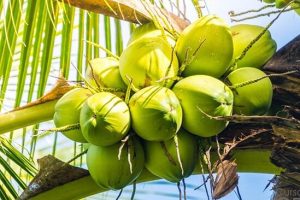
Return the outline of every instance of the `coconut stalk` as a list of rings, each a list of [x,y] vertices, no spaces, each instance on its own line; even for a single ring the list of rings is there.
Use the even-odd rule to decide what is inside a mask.
[[[72,88],[65,79],[59,78],[56,84],[51,91],[50,91],[42,97],[32,102],[21,107],[19,107],[11,111],[1,114],[0,115],[0,134],[1,134],[21,128],[32,125],[51,120],[53,117],[54,111],[54,107],[59,98],[68,91]]]
[[[80,199],[95,194],[107,191],[99,186],[92,179],[87,170],[80,168],[74,167],[51,156],[46,156],[38,160],[40,166],[40,170],[38,174],[29,185],[25,191],[21,195],[19,199],[23,200],[28,199],[36,200],[51,199],[61,200],[68,199]],[[238,158],[244,158],[246,155],[249,159],[237,159],[238,166],[243,166],[239,172],[252,172],[263,173],[278,174],[281,170],[269,162],[270,150],[254,152],[255,155],[260,155],[258,156],[248,157],[253,153],[252,150],[240,150],[236,151]],[[144,170],[136,182],[139,183],[160,179],[145,169]],[[194,174],[202,173],[200,167],[195,169]],[[216,151],[211,155],[216,158],[217,156]],[[208,173],[207,169],[204,173]]]

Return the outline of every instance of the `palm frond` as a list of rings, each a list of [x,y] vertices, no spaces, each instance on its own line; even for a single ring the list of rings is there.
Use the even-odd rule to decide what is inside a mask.
[[[0,53],[0,83],[1,87],[0,102],[0,111],[3,104],[4,111],[12,108],[21,106],[43,95],[45,91],[51,87],[54,83],[56,78],[51,78],[62,76],[73,79],[81,80],[79,73],[84,73],[88,60],[102,55],[98,47],[84,41],[100,44],[100,38],[108,37],[110,42],[102,45],[108,45],[110,49],[114,49],[120,54],[123,48],[123,44],[120,21],[116,20],[115,23],[116,34],[112,36],[110,27],[111,19],[107,17],[102,17],[98,14],[83,11],[57,1],[27,0],[17,0],[5,1],[0,1],[0,46],[2,50]],[[59,134],[55,134],[42,137],[38,137],[38,128],[46,126],[53,126],[52,122],[47,124],[38,125],[11,132],[1,137],[0,160],[0,199],[7,199],[16,198],[19,192],[23,190],[26,186],[27,181],[37,173],[35,166],[32,160],[37,156],[45,155],[46,152],[54,154],[60,157],[70,159],[70,152],[74,155],[84,149],[76,143],[67,142],[68,145],[62,145],[67,140]],[[25,156],[10,144],[10,140],[19,142],[20,151],[25,152],[29,149],[28,155]],[[43,148],[40,147],[43,142],[53,140]],[[81,157],[77,164],[81,166],[84,162]],[[102,23],[108,27],[104,30],[100,28]],[[77,71],[72,66],[75,58]],[[5,119],[8,113],[0,115]],[[116,41],[114,48],[111,41]],[[77,42],[78,48],[73,47],[77,44],[73,42]],[[4,137],[10,137],[9,141]],[[52,112],[52,108],[48,111]],[[110,33],[105,34],[106,31]]]
[[[119,57],[120,56],[123,50],[123,40],[121,28],[121,24],[120,20],[116,19],[114,19],[115,24],[115,28],[116,36],[115,35],[116,41],[116,53]]]
[[[17,89],[16,94],[15,107],[18,107],[21,103],[23,92],[25,85],[26,78],[29,65],[29,61],[31,53],[33,38],[34,40],[34,31],[36,24],[37,20],[36,22],[37,14],[38,14],[37,9],[39,9],[40,4],[41,0],[38,0],[34,2],[32,1],[28,1],[28,12],[26,12],[26,16],[25,20],[27,23],[24,27],[23,34],[23,43],[24,43],[21,48],[21,54],[19,63],[18,81],[17,85],[18,91]]]
[[[78,48],[77,65],[77,69],[76,78],[79,82],[81,79],[80,73],[84,72],[83,71],[83,61],[84,43],[84,31],[85,15],[85,11],[81,10],[79,12],[79,17],[78,15],[79,20],[78,37]]]
[[[11,0],[13,1],[9,1],[9,3],[8,7],[6,11],[6,18],[4,22],[3,31],[1,36],[0,49],[2,49],[0,56],[0,61],[1,65],[0,72],[0,78],[2,75],[0,99],[4,99],[6,90],[8,85],[9,77],[13,60],[13,57],[16,45],[20,23],[22,8],[23,4],[23,0]],[[1,103],[0,106],[0,110],[2,106],[2,104]]]
[[[0,173],[1,191],[0,193],[1,199],[15,199],[19,196],[16,188],[26,189],[26,184],[19,175],[25,174],[23,172],[28,175],[32,176],[36,175],[37,171],[32,160],[30,160],[20,152],[13,146],[10,143],[6,138],[0,137]],[[18,170],[21,169],[21,174],[18,174],[16,170]],[[9,164],[4,158],[7,158],[10,162]]]

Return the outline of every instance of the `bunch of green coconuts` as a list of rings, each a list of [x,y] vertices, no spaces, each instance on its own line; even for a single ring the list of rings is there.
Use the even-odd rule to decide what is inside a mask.
[[[291,2],[294,0],[264,0],[262,1],[268,4],[275,4],[275,7],[279,9],[283,8],[288,5],[290,4],[290,7],[294,9],[295,12],[299,15],[300,15],[300,1],[298,0],[293,1],[295,2]]]
[[[214,136],[222,132],[228,125],[227,121],[218,120],[213,117],[236,115],[264,115],[270,107],[272,98],[272,85],[270,80],[260,68],[276,52],[276,44],[268,31],[253,45],[242,59],[235,63],[236,58],[240,56],[246,47],[263,31],[264,27],[254,25],[242,24],[230,27],[220,18],[215,15],[207,15],[197,20],[186,28],[175,41],[172,35],[157,28],[151,23],[139,26],[132,34],[128,46],[123,52],[119,60],[113,57],[99,58],[91,60],[86,72],[85,77],[87,88],[77,88],[68,92],[56,103],[54,120],[56,127],[63,127],[72,124],[80,124],[80,129],[70,130],[62,133],[67,137],[77,142],[90,143],[87,154],[87,166],[94,181],[100,186],[106,189],[120,189],[134,182],[139,176],[144,168],[159,177],[172,182],[177,182],[191,175],[199,159],[199,145],[204,137]],[[128,86],[133,90],[128,94]],[[127,89],[127,95],[126,99],[124,93]]]

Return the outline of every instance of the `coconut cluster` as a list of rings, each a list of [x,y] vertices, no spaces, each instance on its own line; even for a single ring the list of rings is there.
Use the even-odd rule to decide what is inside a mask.
[[[138,27],[133,33],[127,47],[123,52],[119,60],[111,57],[92,59],[85,75],[86,88],[77,88],[68,92],[56,103],[54,120],[56,127],[63,127],[72,124],[80,124],[80,128],[63,132],[65,136],[77,142],[90,143],[87,155],[87,165],[92,177],[99,186],[108,189],[120,189],[133,182],[138,178],[144,168],[159,177],[172,182],[178,182],[182,179],[191,175],[199,158],[199,145],[204,138],[214,136],[222,132],[228,125],[228,121],[219,119],[233,114],[246,115],[264,115],[270,107],[272,98],[272,85],[270,80],[260,69],[263,65],[276,51],[276,44],[268,31],[256,42],[242,59],[238,59],[249,43],[257,37],[264,28],[258,26],[243,24],[230,27],[220,18],[214,15],[209,15],[199,19],[190,25],[175,39],[171,34],[157,28],[151,23]]]

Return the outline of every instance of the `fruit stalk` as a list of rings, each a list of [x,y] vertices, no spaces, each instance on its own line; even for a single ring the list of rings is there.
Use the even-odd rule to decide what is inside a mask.
[[[54,111],[54,107],[57,101],[58,100],[51,100],[53,101],[49,101],[31,106],[25,107],[21,109],[14,110],[6,113],[0,114],[0,134],[1,134],[21,128],[35,124],[46,121],[51,120],[53,117]]]
[[[58,186],[53,189],[45,191],[31,198],[33,200],[56,199],[56,200],[73,199],[79,199],[88,196],[107,191],[97,185],[89,175],[82,178],[77,179],[71,182]],[[262,150],[246,149],[244,150],[236,150],[235,153],[236,157],[236,161],[238,165],[238,171],[241,172],[267,173],[274,174],[279,174],[280,168],[276,167],[270,163],[269,158],[271,151],[269,150]],[[143,170],[142,174],[139,177],[136,182],[139,183],[156,180],[160,178],[153,175],[147,170]],[[193,174],[200,174],[201,170],[199,166],[194,170]],[[212,159],[217,159],[217,152],[212,152]],[[207,171],[204,172],[207,173]]]

